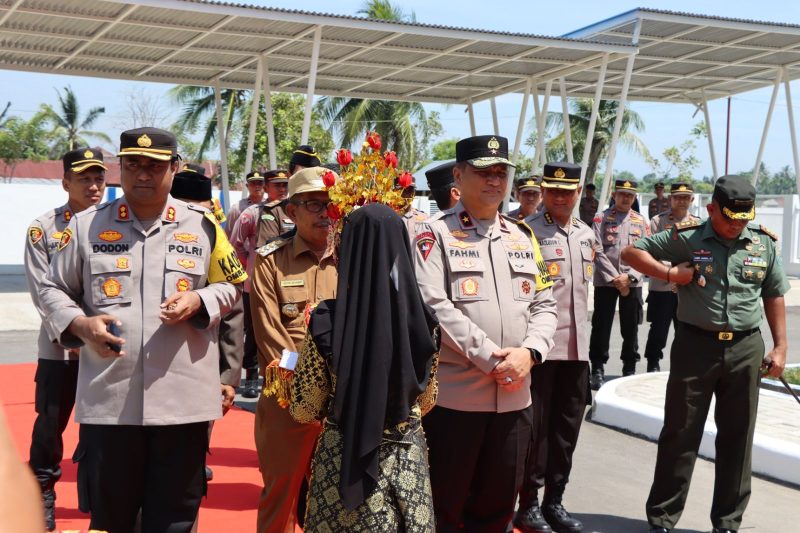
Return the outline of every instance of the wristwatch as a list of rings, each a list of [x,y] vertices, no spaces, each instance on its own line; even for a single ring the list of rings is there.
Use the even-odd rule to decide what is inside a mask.
[[[530,352],[531,358],[534,362],[534,364],[541,364],[543,360],[541,353],[534,349],[530,348],[528,348]]]

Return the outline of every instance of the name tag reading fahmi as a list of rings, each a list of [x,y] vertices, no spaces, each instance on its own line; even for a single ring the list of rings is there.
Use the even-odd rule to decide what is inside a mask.
[[[294,371],[297,363],[298,357],[298,353],[283,348],[281,359],[279,363],[279,367],[290,371]]]

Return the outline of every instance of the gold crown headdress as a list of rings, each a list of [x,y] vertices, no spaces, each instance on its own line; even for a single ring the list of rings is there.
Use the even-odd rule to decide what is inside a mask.
[[[382,203],[394,209],[399,214],[403,214],[411,204],[411,199],[403,198],[403,189],[413,184],[413,178],[409,172],[397,169],[397,157],[394,151],[387,151],[381,155],[381,138],[376,132],[369,132],[361,147],[360,154],[354,158],[348,149],[337,150],[337,161],[340,166],[340,179],[335,181],[331,176],[323,176],[323,180],[327,187],[330,200],[328,213],[333,222],[332,226],[334,234],[339,234],[343,227],[345,217],[354,210],[369,203]]]

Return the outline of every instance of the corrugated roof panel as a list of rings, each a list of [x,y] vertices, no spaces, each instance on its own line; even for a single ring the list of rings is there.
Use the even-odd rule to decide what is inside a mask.
[[[718,68],[713,70],[710,74],[732,78],[747,78],[756,75],[761,79],[770,80],[774,80],[774,71],[770,71],[764,72],[766,69],[759,67],[755,67],[743,65],[723,65]]]
[[[426,59],[432,57],[430,53],[424,52],[407,52],[395,50],[388,48],[381,48],[369,54],[358,58],[359,61],[364,61],[388,64],[394,66],[406,66]],[[428,65],[427,60],[423,64]]]
[[[779,66],[781,65],[794,64],[800,61],[800,50],[793,52],[785,52],[773,53],[758,60],[759,62]]]
[[[146,26],[137,24],[128,24],[124,22],[119,22],[106,36],[115,39],[128,41],[134,43],[142,41],[172,45],[181,45],[188,41],[198,33],[196,31],[182,30],[164,30],[154,31]]]
[[[4,29],[31,29],[39,31],[50,31],[78,36],[90,36],[104,25],[103,22],[87,20],[83,20],[75,18],[64,18],[35,14],[23,13],[16,11],[4,24]]]
[[[459,52],[468,53],[473,53],[483,55],[494,55],[500,57],[509,57],[529,51],[533,51],[532,47],[520,45],[511,45],[500,43],[492,43],[478,42],[460,49]]]
[[[113,17],[127,6],[106,2],[87,2],[84,0],[27,0],[21,7],[25,9],[41,10],[75,15]],[[13,1],[8,3],[13,4]]]
[[[327,40],[346,43],[347,42],[369,45],[391,35],[391,32],[383,31],[363,30],[353,31],[353,29],[330,26],[323,26],[322,33],[322,40]]]
[[[195,46],[202,48],[211,48],[223,50],[234,50],[238,52],[247,52],[256,54],[273,47],[285,41],[267,36],[262,36],[254,37],[250,36],[228,35],[221,35],[210,33],[206,33],[200,41]]]
[[[242,56],[238,56],[227,54],[218,54],[207,52],[195,52],[190,49],[187,51],[183,51],[177,54],[167,61],[171,64],[175,64],[186,63],[200,65],[206,63],[214,66],[214,68],[229,68],[237,65],[246,58]]]
[[[178,67],[165,65],[156,67],[150,70],[143,77],[184,77],[200,80],[209,80],[218,74],[220,70],[212,69],[203,69]]]
[[[700,26],[694,31],[679,37],[678,40],[684,40],[697,41],[710,44],[725,44],[752,34],[750,30],[742,30],[727,28],[704,27]]]
[[[751,45],[777,48],[781,48],[791,46],[796,46],[800,45],[800,36],[786,34],[768,33],[768,34],[758,37],[751,38],[740,43],[742,45]]]
[[[295,35],[312,26],[310,24],[291,22],[286,22],[256,18],[238,17],[225,26],[226,30],[255,34],[261,34],[269,36],[287,37]]]
[[[69,53],[77,46],[84,42],[82,39],[57,39],[36,35],[23,35],[0,31],[0,47],[7,48],[18,48],[22,50],[31,50],[48,51],[60,53]]]
[[[726,48],[719,48],[707,51],[693,56],[692,59],[711,61],[718,62],[722,64],[743,60],[759,55],[760,52],[749,49],[728,47]]]
[[[690,29],[695,25],[692,24],[684,24],[672,22],[665,22],[654,20],[650,20],[644,19],[642,24],[641,37],[650,36],[662,39]],[[635,25],[631,23],[620,28],[619,31],[628,33],[632,33]]]
[[[673,59],[695,52],[699,52],[703,50],[702,46],[675,43],[673,42],[660,42],[656,44],[648,44],[648,46],[642,46],[641,51],[649,56],[669,59]]]
[[[7,52],[0,50],[0,64],[4,64],[8,66],[19,65],[27,65],[39,67],[52,67],[59,61],[58,57],[49,56],[41,54],[42,53],[21,51],[15,52]]]
[[[496,64],[499,59],[495,60],[480,58],[469,58],[461,56],[454,57],[448,56],[439,56],[423,63],[427,66],[452,69],[466,72],[475,70],[479,68],[486,67]]]
[[[349,77],[362,77],[368,79],[376,79],[383,76],[390,76],[398,69],[390,68],[368,68],[344,65],[336,65],[324,70],[325,75],[329,75]]]
[[[206,13],[196,10],[187,11],[148,6],[138,8],[129,15],[126,20],[139,22],[156,24],[165,23],[182,26],[191,29],[200,29],[207,30],[226,18],[224,15],[218,14]]]

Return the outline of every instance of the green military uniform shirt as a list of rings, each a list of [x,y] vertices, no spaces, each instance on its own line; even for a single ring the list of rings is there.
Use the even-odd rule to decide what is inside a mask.
[[[668,261],[675,265],[689,261],[695,267],[695,275],[692,282],[677,289],[679,302],[677,316],[679,320],[710,331],[741,331],[759,327],[762,321],[762,314],[759,301],[760,297],[780,297],[789,290],[789,284],[778,255],[773,236],[763,227],[747,226],[729,246],[714,233],[710,220],[700,221],[689,221],[679,224],[670,232],[662,232],[634,243],[635,247],[645,251],[658,260]]]

